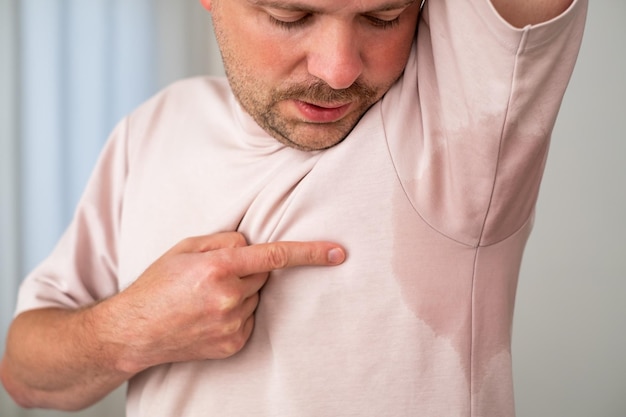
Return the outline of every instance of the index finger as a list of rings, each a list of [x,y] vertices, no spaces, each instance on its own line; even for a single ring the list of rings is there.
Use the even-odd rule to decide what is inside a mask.
[[[231,249],[231,271],[241,277],[264,272],[298,266],[332,266],[342,264],[346,257],[345,250],[337,244],[329,242],[293,242],[281,241],[247,246]]]

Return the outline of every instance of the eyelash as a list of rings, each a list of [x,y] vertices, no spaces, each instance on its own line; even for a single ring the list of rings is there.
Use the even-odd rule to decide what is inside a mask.
[[[271,23],[283,29],[287,30],[296,29],[303,26],[307,24],[311,15],[309,14],[295,21],[283,21],[276,18],[270,15],[268,15],[270,23]]]
[[[367,17],[368,20],[376,27],[380,29],[385,30],[390,29],[398,25],[400,20],[399,16],[392,20],[386,20],[380,19],[373,17]]]
[[[279,27],[282,29],[289,30],[296,29],[306,25],[310,21],[308,20],[312,17],[311,13],[297,20],[289,22],[280,20],[270,15],[268,15],[270,23]],[[370,16],[365,16],[367,20],[369,20],[372,25],[377,28],[383,30],[391,29],[399,24],[400,18],[399,16],[392,20],[386,20],[380,19]]]

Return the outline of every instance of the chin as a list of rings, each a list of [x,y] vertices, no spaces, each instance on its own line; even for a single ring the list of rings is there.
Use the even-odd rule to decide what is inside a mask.
[[[287,135],[278,134],[276,131],[273,135],[277,140],[286,145],[304,151],[318,151],[327,149],[337,145],[343,141],[348,135],[350,130],[346,132],[339,132],[335,131],[329,132],[319,128],[312,132],[303,132],[299,134],[295,133]]]

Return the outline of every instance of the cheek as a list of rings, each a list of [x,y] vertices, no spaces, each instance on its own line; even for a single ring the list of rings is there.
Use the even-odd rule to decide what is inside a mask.
[[[275,39],[267,36],[259,36],[258,32],[251,33],[247,32],[246,41],[242,44],[241,53],[242,62],[247,66],[249,71],[253,71],[259,78],[272,83],[283,81],[291,76],[299,61],[297,49],[297,45],[290,46],[288,42],[279,42]]]
[[[414,9],[405,17],[401,26],[397,32],[391,33],[387,36],[381,36],[376,39],[372,39],[370,44],[376,45],[376,52],[371,53],[370,58],[376,60],[377,70],[390,76],[399,75],[404,69],[411,51],[411,48],[415,40],[417,22],[419,15],[419,9]],[[417,2],[413,7],[417,7]]]
[[[406,44],[392,43],[386,43],[378,48],[368,48],[364,60],[369,77],[383,83],[395,80],[403,70],[409,57],[411,43]],[[395,45],[390,48],[389,45]]]
[[[415,37],[415,25],[412,18],[408,18],[401,27],[397,30],[382,31],[376,36],[369,35],[361,44],[366,46],[362,48],[362,56],[368,77],[372,81],[376,80],[380,84],[387,83],[396,79],[403,71],[407,62]]]

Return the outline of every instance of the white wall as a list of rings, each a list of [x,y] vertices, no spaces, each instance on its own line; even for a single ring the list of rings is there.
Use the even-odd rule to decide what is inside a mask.
[[[626,91],[626,2],[622,0],[596,0],[590,2],[587,30],[578,63],[557,124],[539,202],[535,228],[527,249],[518,291],[513,348],[518,417],[560,416],[575,417],[626,417]]]

